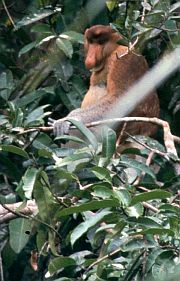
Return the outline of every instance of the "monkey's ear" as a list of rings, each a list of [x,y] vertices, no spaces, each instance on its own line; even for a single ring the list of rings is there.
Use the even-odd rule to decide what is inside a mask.
[[[85,35],[86,37],[86,35],[89,30],[89,28],[87,28],[84,33]]]

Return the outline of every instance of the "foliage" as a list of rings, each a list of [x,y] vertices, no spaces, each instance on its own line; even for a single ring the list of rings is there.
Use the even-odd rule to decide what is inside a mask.
[[[81,123],[71,120],[83,135],[84,139],[71,138],[71,141],[83,143],[83,147],[77,149],[60,147],[60,143],[69,136],[54,139],[53,135],[47,132],[28,130],[47,124],[47,118],[51,113],[54,118],[62,118],[71,110],[78,107],[88,87],[89,73],[84,69],[82,45],[84,28],[94,24],[112,24],[123,36],[123,43],[131,47],[133,43],[145,55],[151,66],[166,52],[177,47],[179,36],[179,2],[167,0],[127,1],[102,1],[101,7],[94,1],[73,0],[61,1],[0,1],[1,16],[0,35],[0,124],[1,128],[0,143],[0,170],[1,204],[23,201],[20,211],[28,199],[35,199],[39,212],[33,216],[20,217],[4,225],[0,233],[4,280],[55,280],[60,281],[85,280],[89,281],[98,280],[126,281],[135,280],[179,280],[180,214],[178,191],[180,184],[180,177],[175,173],[172,162],[158,155],[153,156],[153,163],[159,168],[154,170],[152,165],[144,164],[149,155],[149,150],[145,148],[141,150],[133,149],[124,150],[119,156],[115,148],[116,133],[110,128],[102,128],[102,143],[98,141],[93,133]],[[158,89],[162,111],[161,116],[169,122],[174,134],[178,134],[179,126],[178,119],[180,114],[179,77],[175,74]],[[143,142],[150,147],[165,151],[160,132],[156,140],[144,137]],[[138,155],[138,159],[130,158],[129,154]]]

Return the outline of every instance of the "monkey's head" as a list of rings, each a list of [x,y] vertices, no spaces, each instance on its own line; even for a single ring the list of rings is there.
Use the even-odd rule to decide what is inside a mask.
[[[99,71],[103,69],[106,59],[117,47],[117,41],[121,39],[122,38],[120,34],[109,26],[97,25],[95,25],[85,31],[85,41],[84,48],[85,46],[86,55],[85,64],[86,68],[92,71]]]

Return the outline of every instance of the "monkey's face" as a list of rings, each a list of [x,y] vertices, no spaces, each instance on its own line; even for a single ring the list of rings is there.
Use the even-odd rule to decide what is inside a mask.
[[[85,43],[84,45],[86,54],[85,65],[88,70],[97,72],[102,71],[106,62],[106,58],[110,56],[110,55],[117,47],[117,43],[116,43],[121,37],[116,31],[111,28],[112,27],[106,26],[97,25],[90,28],[85,31]]]

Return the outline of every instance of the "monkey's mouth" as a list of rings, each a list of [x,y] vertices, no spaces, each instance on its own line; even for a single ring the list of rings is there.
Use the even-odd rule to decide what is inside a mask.
[[[101,62],[100,64],[90,69],[91,72],[98,72],[102,70],[104,66],[103,62],[102,64]]]

